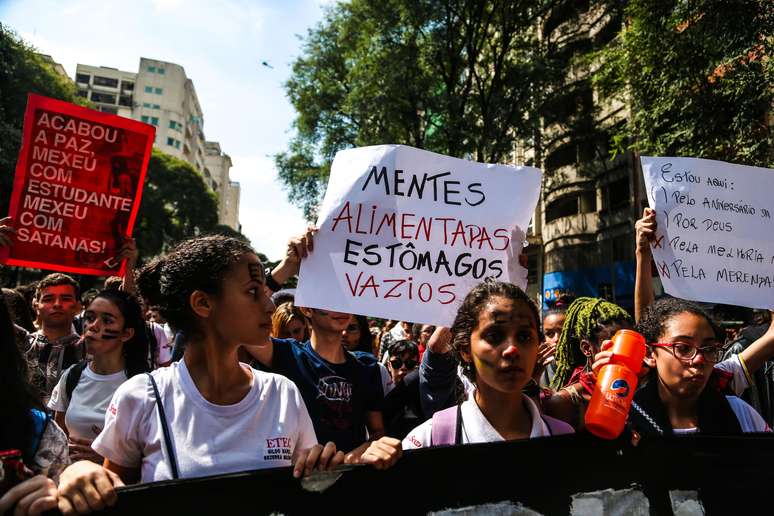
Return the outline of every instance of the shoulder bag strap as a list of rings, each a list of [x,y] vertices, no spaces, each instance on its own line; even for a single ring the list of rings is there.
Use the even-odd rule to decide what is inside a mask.
[[[156,404],[160,418],[165,445],[166,450],[169,457],[170,465],[173,479],[179,479],[179,473],[176,456],[172,442],[167,420],[157,385],[154,378],[150,373],[146,373],[150,381],[153,388],[156,401]]]
[[[461,419],[460,414],[460,404],[437,412],[432,416],[431,435],[430,446],[446,446],[455,444],[459,444]]]

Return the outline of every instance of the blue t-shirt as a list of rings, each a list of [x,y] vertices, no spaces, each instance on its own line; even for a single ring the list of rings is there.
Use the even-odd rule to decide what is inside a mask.
[[[366,425],[366,413],[370,411],[381,411],[384,397],[379,367],[375,360],[361,360],[357,354],[345,352],[346,362],[339,364],[330,363],[318,355],[312,348],[310,342],[300,343],[292,339],[272,339],[274,344],[272,372],[282,375],[292,380],[299,389],[311,417],[319,444],[334,441],[338,450],[348,452],[365,442],[367,438]],[[268,370],[260,364],[253,364],[260,369]]]

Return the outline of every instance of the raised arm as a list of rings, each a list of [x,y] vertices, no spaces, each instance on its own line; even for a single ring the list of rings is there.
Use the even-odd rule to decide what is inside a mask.
[[[288,242],[285,256],[281,262],[271,271],[271,278],[279,287],[294,275],[299,273],[301,260],[307,257],[313,250],[313,238],[317,228],[310,227],[303,235],[291,238]]]
[[[774,356],[774,312],[772,312],[771,322],[767,332],[754,342],[739,354],[747,368],[747,372],[751,375],[760,368],[763,364]]]
[[[450,328],[438,326],[428,341],[427,349],[422,358],[419,371],[419,379],[420,399],[423,411],[428,417],[438,411],[454,404],[454,396],[457,373],[457,361],[450,349],[451,333]]]
[[[650,245],[655,239],[657,227],[655,210],[644,208],[643,217],[635,223],[636,241],[636,272],[634,302],[635,321],[639,322],[645,309],[655,301],[651,275],[651,268],[652,254]]]

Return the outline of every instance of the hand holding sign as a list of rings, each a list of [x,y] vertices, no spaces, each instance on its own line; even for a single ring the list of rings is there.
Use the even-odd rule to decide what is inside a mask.
[[[12,244],[12,238],[16,231],[11,225],[13,219],[10,217],[6,217],[0,220],[0,249],[4,247],[10,247]]]
[[[644,208],[643,217],[637,221],[635,225],[636,241],[636,251],[644,256],[651,256],[651,246],[655,240],[657,227],[656,216],[656,211],[650,208]]]

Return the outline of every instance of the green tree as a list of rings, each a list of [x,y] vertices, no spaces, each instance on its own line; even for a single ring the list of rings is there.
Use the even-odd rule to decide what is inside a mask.
[[[139,251],[144,258],[151,257],[166,251],[171,245],[183,239],[213,232],[217,229],[218,216],[216,195],[206,185],[201,175],[188,163],[154,149],[148,167],[135,234]]]
[[[400,143],[460,157],[468,157],[483,161],[506,160],[516,139],[528,140],[533,137],[536,114],[530,102],[530,93],[540,79],[540,67],[534,57],[535,22],[552,2],[440,0],[355,0],[330,7],[323,22],[308,32],[302,56],[293,63],[293,73],[285,88],[296,111],[295,134],[286,151],[275,156],[280,178],[288,189],[290,200],[300,205],[310,219],[324,193],[331,161],[337,151],[354,146]]]
[[[626,24],[612,45],[602,53],[603,65],[595,79],[603,94],[621,96],[631,103],[631,118],[614,137],[615,151],[622,151],[628,143],[633,150],[654,155],[692,156],[759,166],[772,166],[774,162],[774,136],[769,122],[774,104],[774,62],[772,58],[774,11],[770,0],[695,0],[688,2],[677,0],[630,0],[625,7]]]
[[[0,214],[6,214],[8,211],[16,162],[21,143],[22,128],[28,93],[34,93],[71,102],[84,103],[83,99],[76,96],[76,89],[73,83],[55,71],[49,63],[36,53],[35,49],[26,43],[6,26],[0,23]]]

